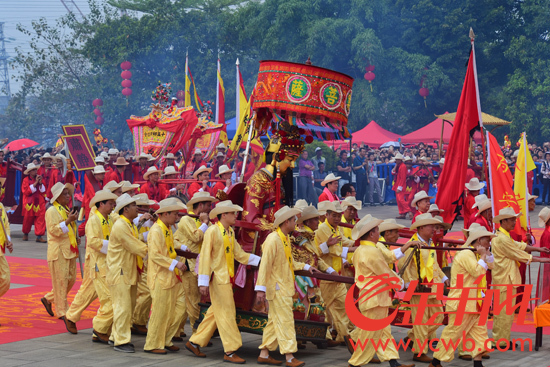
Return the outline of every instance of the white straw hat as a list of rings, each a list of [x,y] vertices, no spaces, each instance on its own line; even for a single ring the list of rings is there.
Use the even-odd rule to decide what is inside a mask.
[[[115,213],[119,213],[121,209],[122,209],[127,206],[138,201],[138,198],[134,197],[131,197],[129,194],[125,193],[118,197],[116,201],[117,205],[114,211]]]
[[[163,172],[163,171],[158,169],[154,166],[150,166],[152,167],[149,167],[143,176],[143,177],[146,181],[150,175],[154,173],[158,173],[160,176]]]
[[[287,206],[285,206],[280,209],[274,214],[274,222],[273,224],[275,228],[277,228],[285,221],[301,213],[300,209],[295,209],[297,208],[292,209]]]
[[[500,210],[498,215],[494,217],[493,222],[498,224],[501,220],[511,218],[515,218],[519,217],[522,213],[515,213],[514,209],[511,207],[506,207]]]
[[[430,200],[434,197],[432,196],[428,196],[428,193],[427,195],[426,191],[423,190],[418,192],[414,195],[413,201],[412,199],[411,206],[414,207],[415,207],[417,202],[424,199],[430,199]]]
[[[298,217],[297,224],[303,223],[306,220],[314,218],[321,216],[320,215],[316,208],[312,205],[311,205],[301,209],[301,215],[299,219]]]
[[[375,218],[369,214],[363,218],[357,223],[355,225],[352,230],[352,240],[356,241],[362,237],[365,234],[376,227],[383,223],[383,220]]]
[[[164,176],[178,174],[174,166],[170,165],[171,166],[167,166],[164,170],[164,172],[162,176]]]
[[[204,166],[200,166],[193,174],[193,178],[196,179],[199,174],[203,172],[208,172],[209,174],[212,170],[211,168],[207,168],[207,167],[203,165]]]
[[[26,170],[24,172],[25,175],[28,175],[30,171],[37,169],[41,166],[37,165],[33,164],[35,163],[29,163],[27,166]]]
[[[550,210],[548,207],[544,207],[539,213],[538,215],[539,219],[538,222],[539,226],[544,228],[546,225],[546,224],[550,218]]]
[[[218,200],[216,198],[211,196],[208,192],[202,191],[200,191],[195,193],[191,199],[187,202],[187,206],[191,208],[195,203],[206,202],[213,202]]]
[[[397,223],[395,219],[391,218],[392,219],[387,219],[382,222],[379,226],[379,229],[381,233],[389,230],[400,229],[405,228],[405,226]]]
[[[329,173],[321,183],[321,186],[325,186],[328,183],[339,180],[341,178],[340,176],[336,176],[332,173]]]
[[[469,183],[465,184],[466,188],[471,191],[476,191],[480,190],[485,187],[485,183],[480,183],[479,179],[476,176],[469,181]]]
[[[68,189],[71,196],[73,195],[74,191],[74,187],[72,184],[68,183],[64,184],[60,182],[57,182],[51,189],[52,196],[50,202],[52,203],[56,201],[59,196],[60,196],[64,189]]]
[[[354,197],[352,196],[348,196],[343,200],[341,204],[344,209],[345,209],[350,206],[355,208],[358,211],[362,209],[362,202],[358,200]]]
[[[431,204],[429,208],[428,213],[439,212],[444,212],[444,210],[439,208],[437,205],[438,204],[433,203],[435,204]]]
[[[102,174],[106,173],[103,165],[98,165],[94,166],[93,171],[92,169],[92,174]]]
[[[220,202],[210,211],[209,216],[211,220],[217,217],[217,215],[225,213],[235,212],[239,212],[243,210],[243,208],[239,206],[232,203],[231,200],[226,200],[221,202]]]
[[[154,213],[157,214],[157,215],[163,213],[183,210],[187,208],[186,207],[179,199],[173,198],[168,198],[159,202],[159,209]]]
[[[219,173],[215,175],[218,177],[220,177],[222,174],[227,173],[233,172],[235,171],[234,169],[230,169],[227,165],[223,165],[219,167]]]
[[[89,204],[89,208],[90,208],[94,207],[96,203],[101,202],[107,200],[115,200],[119,197],[118,196],[114,194],[109,190],[108,189],[104,189],[96,192]]]
[[[493,238],[497,236],[493,233],[488,231],[483,227],[479,227],[469,231],[468,238],[465,243],[462,247],[467,247],[471,245],[471,243],[480,238],[484,237],[488,237]]]
[[[415,222],[411,225],[410,230],[416,229],[423,226],[434,224],[432,225],[438,224],[442,225],[444,223],[443,222],[435,218],[429,213],[425,213],[417,216]]]

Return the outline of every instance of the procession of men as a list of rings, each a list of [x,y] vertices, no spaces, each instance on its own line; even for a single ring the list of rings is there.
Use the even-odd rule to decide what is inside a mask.
[[[336,194],[342,178],[331,173],[320,183],[324,189],[316,206],[301,200],[293,206],[283,205],[275,211],[269,234],[261,245],[261,256],[244,251],[238,241],[236,223],[244,209],[226,198],[235,182],[230,163],[220,159],[213,163],[218,173],[212,178],[210,164],[202,161],[198,150],[195,170],[185,185],[165,182],[178,174],[169,155],[158,164],[140,168],[143,155],[137,156],[136,163],[129,163],[115,152],[109,158],[113,166],[106,170],[101,159],[86,178],[86,190],[81,208],[75,204],[74,179],[64,179],[58,172],[44,185],[45,166],[27,165],[23,187],[29,204],[23,225],[23,241],[28,240],[29,226],[35,225],[38,243],[47,235],[47,260],[53,288],[39,300],[48,315],[60,320],[70,334],[78,334],[78,322],[88,306],[97,299],[100,305],[93,320],[92,342],[110,345],[118,353],[136,353],[133,338],[137,335],[146,336],[143,352],[159,355],[180,351],[183,346],[193,356],[201,358],[221,358],[204,350],[217,335],[223,346],[222,361],[237,364],[247,363],[238,353],[243,344],[235,316],[236,308],[233,293],[241,275],[237,263],[256,269],[254,284],[256,302],[266,305],[267,319],[256,363],[270,365],[303,366],[307,363],[295,357],[307,344],[297,338],[293,311],[295,301],[323,303],[328,327],[325,344],[330,348],[347,347],[350,353],[349,366],[359,366],[371,363],[387,363],[392,367],[409,367],[423,363],[430,367],[443,367],[455,358],[455,351],[443,348],[441,343],[450,340],[457,345],[463,337],[472,340],[475,347],[469,352],[461,346],[458,357],[481,367],[495,348],[513,348],[511,334],[514,316],[511,304],[493,315],[492,344],[488,344],[487,315],[481,312],[483,302],[490,305],[491,299],[484,298],[491,284],[496,284],[495,305],[505,303],[522,283],[520,263],[550,262],[548,247],[535,247],[530,237],[524,242],[515,240],[514,228],[520,214],[510,207],[503,208],[492,218],[490,200],[478,191],[485,186],[474,178],[464,185],[465,194],[474,194],[466,203],[464,241],[454,252],[451,263],[446,258],[442,261],[435,248],[443,245],[442,236],[453,224],[443,222],[442,211],[425,191],[417,191],[408,204],[412,219],[406,227],[390,218],[381,218],[376,209],[365,210],[352,193],[344,198]],[[356,348],[367,340],[393,341],[391,325],[372,330],[353,323],[358,316],[350,316],[348,286],[340,281],[315,279],[321,272],[341,279],[352,276],[358,290],[355,312],[370,321],[384,319],[391,312],[400,292],[415,291],[409,302],[411,320],[415,320],[405,341],[412,350],[413,364],[399,362],[409,351],[401,351],[391,342],[382,348],[366,342],[364,348]],[[14,250],[6,210],[2,209],[0,297],[10,288],[9,264],[3,253]],[[84,261],[82,281],[75,298],[69,303],[68,295],[76,281],[77,261]],[[384,287],[381,276],[393,276],[392,292],[376,290]],[[438,344],[431,345],[443,320],[444,311],[449,313]],[[545,207],[539,214],[541,227],[550,221],[550,210]],[[443,304],[436,289],[449,288],[448,301]],[[131,164],[135,184],[125,180],[126,166]],[[462,289],[470,289],[468,301],[460,303]],[[212,303],[201,316],[200,301]],[[296,291],[304,281],[306,285],[304,297]],[[308,275],[294,275],[295,271],[306,271]],[[76,226],[80,220],[84,226],[83,232]],[[443,268],[450,265],[450,273],[444,274]],[[425,300],[421,292],[432,292]],[[400,232],[407,227],[413,235]],[[533,256],[531,252],[541,252],[541,257]],[[419,311],[423,301],[429,306]]]

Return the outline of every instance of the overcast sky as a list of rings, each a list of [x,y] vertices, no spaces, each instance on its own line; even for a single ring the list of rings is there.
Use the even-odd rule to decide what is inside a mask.
[[[4,35],[8,40],[6,47],[8,54],[12,57],[16,56],[15,49],[17,46],[27,52],[31,50],[29,45],[30,37],[25,36],[16,29],[17,24],[21,24],[27,28],[31,28],[31,22],[42,17],[46,18],[49,24],[55,25],[55,20],[64,15],[68,12],[61,0],[0,0],[0,22],[4,22]],[[73,0],[76,5],[84,15],[89,13],[88,0]],[[20,86],[11,77],[18,72],[10,67],[10,86],[12,94],[17,92]],[[64,0],[72,8],[71,0]]]

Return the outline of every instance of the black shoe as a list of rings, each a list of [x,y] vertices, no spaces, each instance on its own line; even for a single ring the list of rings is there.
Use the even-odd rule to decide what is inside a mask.
[[[116,351],[126,353],[135,353],[135,349],[133,345],[133,344],[128,343],[123,345],[115,346],[114,349]]]
[[[114,341],[109,340],[108,343],[108,345],[113,346],[114,346],[115,342],[114,344]]]

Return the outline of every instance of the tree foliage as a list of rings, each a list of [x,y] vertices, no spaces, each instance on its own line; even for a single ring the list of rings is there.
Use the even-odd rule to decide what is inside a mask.
[[[550,15],[550,0],[461,0],[381,0],[376,2],[355,0],[275,0],[253,1],[225,0],[110,0],[104,5],[91,0],[91,13],[80,23],[68,16],[52,27],[43,20],[35,21],[32,29],[22,30],[33,36],[32,53],[19,52],[14,62],[24,67],[23,88],[13,99],[5,118],[16,126],[9,134],[22,135],[39,126],[46,132],[62,123],[75,122],[93,125],[91,100],[102,97],[106,136],[126,145],[131,144],[125,121],[131,114],[147,114],[150,94],[158,82],[171,82],[174,92],[184,88],[185,55],[189,53],[189,62],[200,97],[206,100],[215,98],[216,60],[220,56],[226,93],[226,119],[234,115],[235,87],[234,61],[239,58],[248,95],[254,85],[260,60],[269,58],[303,63],[309,56],[314,64],[343,72],[355,78],[353,99],[349,125],[352,130],[358,130],[372,120],[397,133],[406,134],[433,120],[433,115],[457,110],[469,52],[469,28],[474,28],[479,84],[483,111],[514,122],[510,128],[513,136],[526,129],[531,141],[550,140],[549,100],[550,84],[550,48],[547,21]],[[127,101],[121,94],[120,62],[132,61],[133,94]],[[367,65],[374,65],[376,78],[370,85],[363,77]],[[431,92],[426,101],[418,94],[422,83]]]

